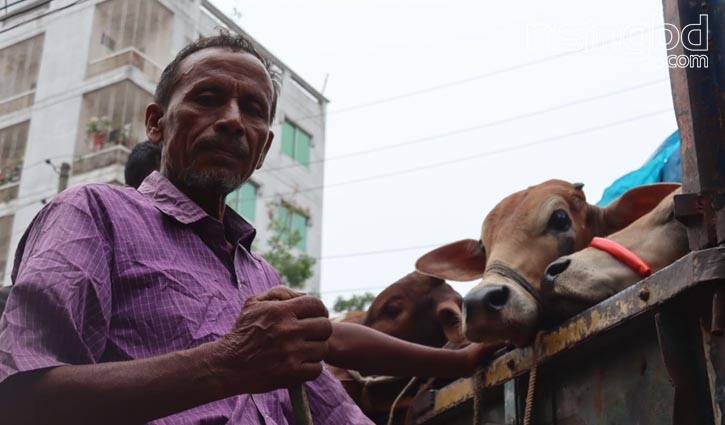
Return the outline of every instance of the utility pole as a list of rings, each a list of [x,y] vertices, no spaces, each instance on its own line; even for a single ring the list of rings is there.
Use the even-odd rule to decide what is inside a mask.
[[[59,193],[66,189],[68,185],[70,171],[71,167],[68,162],[63,162],[60,167],[59,177],[58,192]]]

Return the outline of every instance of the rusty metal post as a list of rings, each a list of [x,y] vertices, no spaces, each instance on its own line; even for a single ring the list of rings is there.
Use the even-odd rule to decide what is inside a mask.
[[[668,59],[674,106],[681,138],[683,193],[675,198],[675,214],[687,226],[690,248],[694,250],[712,247],[725,242],[725,6],[722,0],[664,0],[664,10],[667,37],[672,49],[668,50]],[[725,325],[725,287],[715,289],[712,307],[713,318],[711,332],[721,334]]]
[[[694,315],[688,313],[686,309],[666,309],[655,315],[655,322],[661,351],[665,366],[670,376],[675,391],[673,403],[673,425],[709,425],[714,423],[714,414],[705,355],[698,322]]]
[[[687,225],[691,249],[701,249],[725,242],[725,212],[723,198],[725,190],[725,7],[722,0],[663,0],[667,37],[671,42],[667,51],[674,106],[681,138],[683,193],[675,200],[678,216]]]

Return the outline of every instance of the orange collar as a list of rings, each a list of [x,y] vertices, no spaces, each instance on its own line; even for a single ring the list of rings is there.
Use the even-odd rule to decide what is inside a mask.
[[[622,262],[637,272],[643,277],[646,277],[652,274],[652,268],[642,259],[636,254],[620,244],[610,239],[598,237],[594,237],[589,246],[599,249],[608,253]]]

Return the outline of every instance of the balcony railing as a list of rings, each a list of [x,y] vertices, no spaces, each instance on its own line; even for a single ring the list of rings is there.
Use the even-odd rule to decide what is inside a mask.
[[[34,99],[35,90],[30,90],[4,99],[0,99],[0,115],[8,114],[32,106]]]
[[[9,202],[18,197],[19,182],[13,182],[1,185],[0,186],[0,202]]]
[[[77,157],[74,161],[72,167],[72,175],[78,175],[113,165],[125,165],[127,161],[130,151],[125,145],[114,145],[97,152],[95,152]]]
[[[118,51],[110,55],[89,62],[88,71],[88,78],[124,66],[130,65],[136,67],[155,82],[159,81],[161,75],[162,69],[158,64],[134,47],[130,47]]]

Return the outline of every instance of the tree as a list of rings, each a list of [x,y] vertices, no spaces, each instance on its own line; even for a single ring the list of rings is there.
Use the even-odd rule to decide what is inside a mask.
[[[346,299],[342,297],[337,297],[334,304],[333,309],[336,313],[355,310],[365,311],[375,298],[375,295],[367,291],[364,295],[352,295],[350,298]]]
[[[275,209],[280,204],[269,204],[268,213],[271,220],[268,228],[273,232],[267,241],[268,250],[261,254],[280,274],[285,285],[295,289],[303,288],[305,283],[312,275],[316,259],[296,248],[302,237],[298,231],[292,229],[288,220],[275,214]],[[283,207],[295,211],[302,211],[302,209],[286,201]]]

